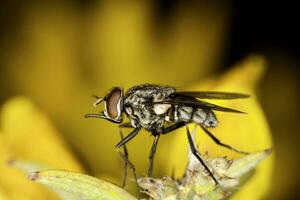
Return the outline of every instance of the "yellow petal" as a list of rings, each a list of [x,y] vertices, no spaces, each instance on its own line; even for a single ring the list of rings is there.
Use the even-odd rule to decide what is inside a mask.
[[[88,7],[87,15],[83,17],[81,12],[73,4],[38,4],[38,6],[28,6],[28,14],[22,23],[22,30],[18,34],[21,39],[16,43],[12,42],[4,61],[7,65],[7,75],[3,81],[10,83],[13,87],[13,91],[28,95],[51,114],[59,128],[66,130],[63,134],[75,147],[91,166],[92,170],[102,175],[121,177],[123,164],[114,148],[119,139],[118,127],[113,124],[99,120],[85,120],[81,117],[86,113],[92,111],[92,103],[89,96],[93,94],[102,95],[113,86],[118,85],[126,88],[146,82],[169,84],[179,86],[195,80],[216,68],[221,59],[224,41],[223,37],[229,17],[229,11],[226,4],[218,3],[198,5],[197,8],[187,5],[178,6],[174,11],[174,18],[161,26],[153,22],[153,1],[133,1],[127,2],[106,0]],[[132,157],[137,165],[137,169],[142,173],[147,170],[147,158],[152,140],[145,133],[141,133],[132,144]],[[82,65],[80,60],[87,61],[87,65]],[[81,34],[83,29],[85,37]],[[78,54],[78,50],[84,54]]]
[[[78,171],[83,171],[77,160],[72,155],[70,149],[67,148],[67,144],[63,141],[56,129],[52,125],[48,118],[27,99],[23,97],[18,97],[8,101],[3,107],[2,112],[2,125],[3,135],[7,140],[13,150],[15,156],[42,163],[58,168],[68,169]]]
[[[43,163],[58,168],[70,169],[78,171],[82,171],[81,167],[65,144],[57,131],[53,127],[49,120],[27,99],[23,97],[18,97],[8,101],[2,108],[1,117],[1,127],[2,131],[0,134],[0,187],[10,199],[15,200],[47,199],[52,200],[59,199],[56,195],[44,187],[27,181],[25,174],[7,165],[7,160],[16,157]]]
[[[228,144],[238,149],[250,152],[254,152],[272,147],[272,140],[270,131],[264,114],[256,98],[254,89],[264,70],[264,62],[263,58],[257,56],[253,56],[240,63],[220,78],[210,82],[204,86],[205,80],[188,89],[193,90],[207,90],[226,91],[252,94],[249,99],[214,101],[213,103],[247,112],[249,114],[240,114],[216,112],[219,122],[219,127],[209,130],[224,143]],[[181,129],[169,135],[168,138],[160,143],[160,152],[164,152],[158,159],[158,168],[163,168],[163,174],[170,174],[174,167],[176,176],[181,176],[186,164],[187,139],[185,129]],[[247,200],[260,199],[265,196],[270,188],[271,179],[274,156],[272,156],[259,166],[253,178],[244,186],[240,190],[233,198]],[[210,157],[223,156],[228,156],[234,158],[239,157],[240,155],[217,145],[200,130],[198,132],[199,150],[203,153],[207,150]]]
[[[24,200],[41,199],[54,200],[58,200],[57,196],[46,188],[28,181],[23,173],[13,168],[7,164],[8,160],[13,154],[6,139],[3,137],[3,133],[0,131],[0,200],[5,197],[10,200]]]
[[[10,199],[5,192],[5,190],[4,192],[2,188],[0,188],[0,200],[9,200]]]

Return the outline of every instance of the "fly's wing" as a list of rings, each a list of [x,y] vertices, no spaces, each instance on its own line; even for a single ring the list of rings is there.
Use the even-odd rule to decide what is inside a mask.
[[[209,109],[217,111],[227,112],[240,113],[246,113],[241,111],[225,107],[219,106],[214,104],[199,100],[191,96],[181,95],[176,94],[178,93],[174,93],[162,101],[156,103],[161,103],[168,104],[186,106],[195,107],[205,109]]]
[[[203,91],[193,91],[195,92],[189,91],[183,91],[174,93],[176,95],[188,96],[201,99],[233,99],[244,98],[248,98],[250,95],[238,93],[233,93],[221,92]]]

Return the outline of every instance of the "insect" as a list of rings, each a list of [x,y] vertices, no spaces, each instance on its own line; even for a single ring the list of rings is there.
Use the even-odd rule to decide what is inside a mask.
[[[97,105],[104,101],[104,110],[96,114],[88,114],[84,116],[88,118],[92,117],[105,119],[118,124],[121,127],[133,128],[132,132],[122,139],[116,146],[117,150],[136,136],[142,128],[147,130],[155,137],[149,155],[149,160],[148,175],[152,177],[153,163],[156,150],[160,136],[171,132],[190,123],[195,123],[200,126],[207,135],[217,144],[239,153],[246,154],[248,152],[241,151],[223,143],[208,130],[208,128],[213,128],[218,125],[218,121],[214,112],[216,111],[238,113],[245,113],[231,108],[219,106],[200,99],[229,99],[246,98],[250,95],[236,93],[214,92],[200,92],[178,91],[173,87],[167,86],[162,86],[151,84],[143,84],[132,87],[124,94],[123,88],[115,87],[105,96],[97,99],[94,105]],[[207,166],[194,145],[189,131],[187,131],[187,136],[192,152],[198,159],[217,185],[219,183],[211,171]],[[123,123],[123,113],[126,114],[130,121],[129,123]]]

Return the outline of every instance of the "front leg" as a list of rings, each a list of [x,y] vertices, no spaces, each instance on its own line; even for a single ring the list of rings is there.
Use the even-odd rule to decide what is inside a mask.
[[[135,169],[133,165],[129,160],[128,157],[128,152],[125,144],[131,140],[131,139],[137,135],[140,129],[136,128],[128,135],[124,138],[122,133],[120,129],[120,132],[121,140],[116,146],[117,150],[125,162],[125,172],[123,182],[123,187],[125,186],[127,177],[127,166],[129,165],[133,171],[135,177],[136,179]],[[124,155],[119,149],[122,145],[124,148]]]
[[[123,146],[123,150],[124,154],[118,150],[118,151],[122,158],[125,162],[124,170],[124,174],[122,186],[124,188],[126,186],[128,166],[129,165],[132,170],[136,181],[137,181],[137,176],[136,174],[134,165],[129,161],[129,156],[128,151],[125,143]],[[126,122],[119,125],[120,131],[119,131],[121,139],[122,140],[124,139],[123,132],[122,134],[121,128],[135,128],[130,124],[132,123]]]
[[[135,128],[132,132],[120,141],[116,146],[117,149],[121,147],[121,146],[125,144],[135,137],[139,132],[141,129],[142,128]]]
[[[134,128],[130,122],[125,122],[121,124],[118,126],[121,128]]]
[[[124,176],[122,185],[123,189],[126,185],[127,177],[127,171],[128,165],[132,171],[137,187],[138,191],[138,198],[139,200],[141,195],[140,192],[140,188],[138,182],[138,180],[134,165],[131,162],[128,157],[128,152],[126,146],[126,144],[123,144],[123,149],[124,153],[121,152],[119,148],[117,148],[117,150],[119,154],[124,161],[125,162],[124,171]],[[124,139],[122,131],[120,129],[120,133],[121,141],[125,140]]]
[[[127,174],[128,164],[129,164],[129,165],[133,171],[134,176],[136,177],[135,170],[135,168],[133,164],[131,165],[129,163],[132,163],[129,160],[128,150],[127,149],[126,145],[123,145],[123,152],[125,153],[122,153],[122,152],[118,150],[118,152],[123,160],[125,161],[124,164],[125,162],[124,169],[124,174],[122,186],[123,189],[126,185],[127,178]],[[124,137],[123,134],[120,128],[119,134],[120,132],[121,141]]]
[[[137,186],[138,192],[138,199],[140,199],[140,188],[138,182],[138,178],[136,173],[135,168],[134,166],[128,158],[127,156],[129,155],[123,154],[118,148],[117,152],[118,151],[122,159],[124,160],[125,164],[125,176],[123,180],[123,184],[122,187],[125,187],[126,183],[127,175],[127,166],[129,166],[132,171]]]

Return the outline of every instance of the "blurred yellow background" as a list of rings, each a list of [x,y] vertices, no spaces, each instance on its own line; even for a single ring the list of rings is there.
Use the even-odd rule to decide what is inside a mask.
[[[94,112],[92,95],[104,95],[112,86],[120,86],[126,89],[136,84],[148,83],[166,84],[182,88],[221,74],[232,64],[240,61],[244,57],[232,56],[234,52],[231,39],[232,29],[239,30],[235,26],[236,3],[219,1],[209,2],[192,2],[176,1],[172,4],[168,1],[101,1],[39,1],[1,3],[0,62],[0,99],[1,105],[12,97],[20,95],[30,98],[49,118],[71,149],[90,174],[120,183],[123,173],[123,163],[116,152],[114,146],[120,140],[117,125],[101,120],[88,120],[83,118],[84,114]],[[266,114],[273,135],[276,160],[272,190],[266,199],[293,199],[297,193],[296,187],[299,182],[299,174],[297,167],[299,160],[297,153],[299,142],[299,109],[298,105],[299,99],[299,80],[297,76],[299,59],[287,44],[286,49],[266,44],[248,50],[245,55],[253,53],[262,53],[267,61],[268,68],[257,89],[258,97]],[[128,144],[130,157],[136,165],[139,174],[145,174],[148,163],[147,159],[152,139],[144,132]],[[161,175],[162,171],[156,166],[155,173]],[[166,143],[167,139],[162,139],[162,144]]]

